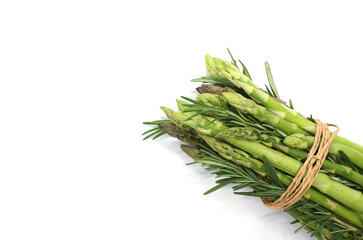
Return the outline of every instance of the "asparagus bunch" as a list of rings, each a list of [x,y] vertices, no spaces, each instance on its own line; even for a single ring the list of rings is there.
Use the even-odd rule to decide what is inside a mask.
[[[166,133],[189,145],[182,145],[182,149],[197,163],[201,163],[208,170],[213,170],[217,178],[217,185],[205,193],[208,194],[229,184],[234,184],[233,189],[236,194],[261,197],[274,201],[284,192],[305,161],[312,144],[316,130],[316,125],[311,119],[305,118],[293,109],[291,101],[289,107],[280,98],[274,83],[269,65],[265,63],[269,84],[264,91],[252,82],[248,71],[240,60],[243,70],[239,70],[236,60],[230,55],[233,61],[229,62],[206,55],[206,65],[210,76],[191,80],[204,83],[198,89],[196,99],[182,98],[187,101],[177,100],[178,112],[165,107],[161,107],[168,119],[144,123],[156,126],[144,134],[154,139]],[[295,205],[284,210],[294,218],[317,239],[363,239],[363,147],[342,137],[336,137],[330,147],[328,156],[311,187]],[[248,186],[253,192],[239,191]]]

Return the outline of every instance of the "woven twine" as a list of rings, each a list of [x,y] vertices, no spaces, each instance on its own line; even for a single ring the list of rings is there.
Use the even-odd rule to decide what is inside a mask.
[[[268,198],[261,198],[264,204],[268,207],[274,209],[286,209],[292,206],[297,202],[305,195],[306,191],[310,188],[318,174],[323,163],[328,153],[330,144],[337,135],[339,130],[338,126],[334,124],[326,124],[317,119],[314,119],[316,126],[316,133],[314,143],[309,153],[305,162],[297,174],[294,178],[292,182],[286,190],[277,200],[273,202]],[[332,126],[336,128],[336,131],[332,135],[328,127]]]

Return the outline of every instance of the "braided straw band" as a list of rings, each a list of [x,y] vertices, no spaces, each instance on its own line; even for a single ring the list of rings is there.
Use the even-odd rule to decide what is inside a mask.
[[[267,198],[262,198],[263,203],[269,208],[278,209],[286,209],[290,207],[300,200],[305,194],[308,189],[310,188],[318,174],[323,163],[328,153],[330,144],[337,135],[339,130],[339,126],[332,124],[326,124],[317,119],[313,119],[317,125],[315,138],[314,143],[309,153],[305,162],[297,174],[294,178],[292,182],[286,190],[276,201],[272,202]],[[336,128],[336,131],[332,135],[328,127],[328,126],[332,126]]]

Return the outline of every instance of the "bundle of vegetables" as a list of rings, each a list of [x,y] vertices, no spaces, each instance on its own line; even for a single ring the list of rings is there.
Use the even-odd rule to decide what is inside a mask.
[[[268,63],[265,64],[269,84],[264,91],[253,82],[247,69],[241,61],[236,61],[228,49],[231,58],[231,62],[206,55],[205,59],[209,76],[193,79],[192,82],[202,82],[195,100],[185,97],[181,100],[177,100],[178,112],[165,107],[161,107],[168,119],[143,123],[155,126],[144,133],[145,137],[155,139],[164,134],[174,137],[185,143],[181,145],[182,150],[192,158],[194,163],[199,163],[218,178],[217,185],[206,192],[208,194],[227,185],[232,185],[235,194],[259,197],[272,202],[279,198],[286,190],[306,160],[316,137],[316,122],[311,118],[306,118],[294,110],[290,99],[289,105],[280,99]],[[297,202],[283,210],[295,219],[294,223],[302,223],[297,231],[303,228],[307,229],[316,239],[363,239],[363,146],[336,135],[329,147],[329,150],[320,170],[316,175],[311,186]],[[240,191],[246,188],[253,191]]]

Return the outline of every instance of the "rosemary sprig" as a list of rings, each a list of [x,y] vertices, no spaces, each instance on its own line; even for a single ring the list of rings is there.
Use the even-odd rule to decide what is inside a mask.
[[[206,145],[202,143],[198,145],[199,156],[188,154],[193,158],[196,163],[201,163],[207,171],[211,171],[216,177],[216,186],[208,190],[204,194],[209,194],[221,188],[233,184],[232,189],[236,195],[241,195],[259,197],[267,197],[275,199],[281,195],[285,188],[278,179],[274,169],[270,166],[267,174],[268,178],[262,178],[255,172],[248,168],[224,159],[216,152],[212,150]],[[303,227],[308,227],[311,229],[310,233],[312,237],[317,236],[321,236],[325,239],[331,239],[330,235],[334,234],[335,239],[340,240],[346,239],[363,240],[359,230],[354,227],[342,223],[339,218],[326,209],[315,203],[306,199],[302,199],[292,207],[286,210],[287,214],[296,211],[300,214],[292,216],[299,218],[292,223],[300,222],[302,225],[295,231],[300,231]],[[190,146],[181,146],[185,152],[189,152]],[[252,191],[240,191],[248,188],[252,189]]]

